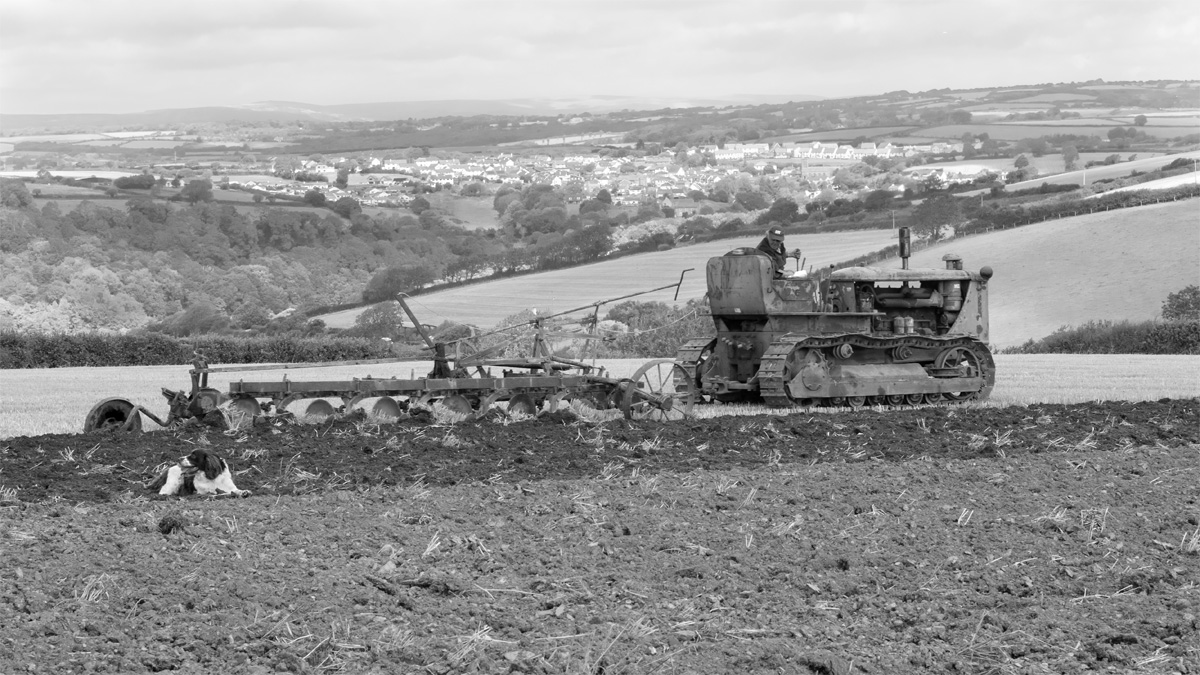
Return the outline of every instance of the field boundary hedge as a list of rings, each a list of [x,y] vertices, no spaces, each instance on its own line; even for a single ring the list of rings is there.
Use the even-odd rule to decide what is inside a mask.
[[[1006,349],[1001,353],[1018,354],[1037,354],[1052,353],[1075,354],[1135,354],[1158,355],[1200,355],[1200,321],[1148,321],[1140,322],[1099,320],[1089,322],[1078,327],[1063,326],[1045,338],[1028,341],[1022,345]]]
[[[0,331],[0,369],[170,365],[189,365],[198,349],[210,363],[302,363],[392,358],[423,358],[419,347],[366,338],[322,337],[253,337],[210,335],[182,339],[155,333],[103,334],[23,333]]]

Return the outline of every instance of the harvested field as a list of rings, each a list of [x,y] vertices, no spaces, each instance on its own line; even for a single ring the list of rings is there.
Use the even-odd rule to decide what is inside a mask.
[[[534,419],[443,424],[422,415],[385,426],[354,418],[316,426],[274,421],[237,434],[195,425],[155,434],[21,437],[0,441],[0,552],[6,563],[0,573],[0,672],[142,672],[715,673],[921,673],[1200,672],[1200,503],[1200,399],[1164,401],[945,407],[702,419],[669,423],[591,422],[565,411]],[[202,446],[232,460],[238,485],[255,493],[244,500],[160,497],[143,488],[163,464]]]

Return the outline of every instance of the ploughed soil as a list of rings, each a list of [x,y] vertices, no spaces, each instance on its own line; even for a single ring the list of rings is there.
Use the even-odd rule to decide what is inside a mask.
[[[995,408],[975,406],[729,417],[671,422],[588,421],[568,411],[525,420],[440,423],[426,416],[380,425],[358,418],[307,426],[275,419],[235,433],[199,424],[144,434],[58,435],[0,440],[0,673],[53,672],[697,673],[1200,673],[1200,400]],[[227,458],[248,498],[162,497],[145,487],[166,466],[199,446]]]

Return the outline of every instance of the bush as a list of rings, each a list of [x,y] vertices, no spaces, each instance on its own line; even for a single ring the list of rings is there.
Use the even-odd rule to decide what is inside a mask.
[[[148,174],[141,174],[133,176],[124,176],[116,178],[113,183],[114,187],[122,189],[149,189],[155,186],[156,180],[155,176]]]
[[[1031,340],[1018,347],[1006,349],[1001,353],[1026,354],[1055,353],[1084,354],[1150,354],[1165,355],[1169,354],[1200,355],[1200,321],[1146,322],[1135,323],[1127,321],[1115,322],[1102,320],[1093,321],[1078,327],[1062,326],[1052,334],[1039,340]]]
[[[1161,314],[1163,319],[1169,321],[1200,321],[1200,288],[1196,285],[1190,285],[1175,293],[1169,294],[1162,307]]]
[[[611,347],[615,358],[674,358],[677,349],[690,339],[715,335],[715,330],[711,318],[699,311],[704,301],[692,300],[682,307],[674,307],[661,302],[645,302],[627,301],[616,305],[606,314],[605,319],[621,322],[630,328],[630,332],[617,336]]]

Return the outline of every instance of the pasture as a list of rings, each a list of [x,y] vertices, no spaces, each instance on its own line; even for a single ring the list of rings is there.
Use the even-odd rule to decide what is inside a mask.
[[[177,140],[132,140],[123,144],[122,147],[132,149],[170,149],[191,144],[191,141]]]
[[[1179,158],[1200,159],[1200,150],[1172,155],[1161,155],[1149,157],[1140,156],[1136,159],[1120,162],[1115,164],[1099,166],[1035,178],[1006,186],[1007,190],[1013,191],[1038,187],[1044,183],[1089,185],[1099,180],[1125,178],[1135,171],[1146,172],[1159,169]],[[1081,164],[1089,160],[1081,156]]]
[[[122,177],[138,175],[141,171],[91,169],[87,170],[60,170],[54,169],[49,172],[56,177],[76,179],[99,178],[113,180]],[[33,179],[37,177],[38,170],[11,170],[9,171],[0,171],[0,177],[27,178]]]
[[[1122,192],[1138,190],[1146,190],[1167,189],[1187,184],[1195,184],[1200,185],[1200,172],[1193,172],[1185,174],[1178,175],[1147,182],[1140,184],[1113,189],[1103,194],[1107,194],[1111,192]],[[1098,197],[1101,195],[1093,195],[1092,198]]]
[[[1168,294],[1200,281],[1197,261],[1200,250],[1200,229],[1197,225],[1195,200],[1187,200],[1083,215],[948,241],[914,254],[909,264],[914,268],[942,266],[941,256],[952,251],[962,256],[967,270],[989,265],[996,272],[989,285],[991,343],[1000,349],[1047,336],[1064,325],[1078,326],[1093,320],[1144,321],[1157,317]],[[900,267],[898,258],[883,266]]]
[[[1172,161],[1177,156],[1173,155],[1162,161],[1155,160],[1164,156],[1158,153],[1138,153],[1132,152],[1114,153],[1096,152],[1080,154],[1076,165],[1081,166],[1090,161],[1102,161],[1113,153],[1120,157],[1120,163],[1106,167],[1094,167],[1088,170],[1089,174],[1101,170],[1113,169],[1113,175],[1126,175],[1132,170],[1146,171],[1150,168],[1158,168]],[[908,168],[903,171],[907,172],[927,170],[931,168],[942,168],[948,174],[974,175],[983,171],[1003,172],[1015,169],[1013,157],[1000,157],[998,158],[976,158],[947,162],[933,162]],[[1038,170],[1041,180],[1056,178],[1067,170],[1061,154],[1049,154],[1040,156],[1026,155],[1031,165]],[[1069,176],[1082,184],[1078,171]],[[1124,164],[1136,155],[1135,164]],[[1114,169],[1119,166],[1124,170],[1118,172]]]
[[[106,196],[104,189],[98,189],[94,187],[87,187],[72,185],[67,185],[51,182],[45,183],[29,183],[27,187],[31,193],[37,192],[37,196],[43,198],[51,198],[58,197],[72,199],[89,199],[102,198]]]
[[[996,355],[997,383],[990,400],[980,405],[995,407],[1041,403],[1077,403],[1106,400],[1146,401],[1164,398],[1192,398],[1200,396],[1200,356],[1096,355]],[[168,410],[160,388],[188,388],[188,365],[139,367],[0,370],[0,411],[0,438],[79,432],[90,408],[107,397],[121,397],[142,405],[164,419]],[[329,381],[371,376],[412,379],[429,373],[431,362],[416,362],[211,374],[209,385],[226,392],[230,381],[279,381],[285,376],[294,381]],[[779,409],[746,405],[712,405],[697,407],[697,417],[771,414]],[[613,377],[628,377],[646,358],[596,361]],[[143,427],[148,430],[160,428],[147,418]]]
[[[1114,127],[1126,125],[1098,120],[1090,124],[1080,124],[1078,120],[1071,120],[1069,124],[1064,121],[1033,123],[1005,123],[944,125],[917,130],[909,135],[907,139],[960,139],[964,133],[979,134],[986,133],[993,139],[1004,141],[1012,141],[1064,134],[1068,134],[1106,138],[1108,130]],[[1178,125],[1159,124],[1138,127],[1148,135],[1158,139],[1167,139],[1200,133],[1200,128],[1193,124],[1188,124],[1186,121]]]
[[[492,205],[493,199],[492,195],[477,197],[464,197],[441,192],[425,195],[433,207],[447,214],[451,219],[459,221],[458,225],[467,230],[492,229],[499,227],[499,222],[497,214]],[[578,213],[578,205],[572,204],[569,213]],[[408,210],[404,210],[400,213],[407,214]]]
[[[868,138],[877,138],[881,136],[896,135],[915,128],[911,126],[888,126],[884,127],[870,127],[848,128],[824,131],[807,132],[792,134],[771,138],[771,142],[798,143],[836,141],[854,138],[861,136]]]

